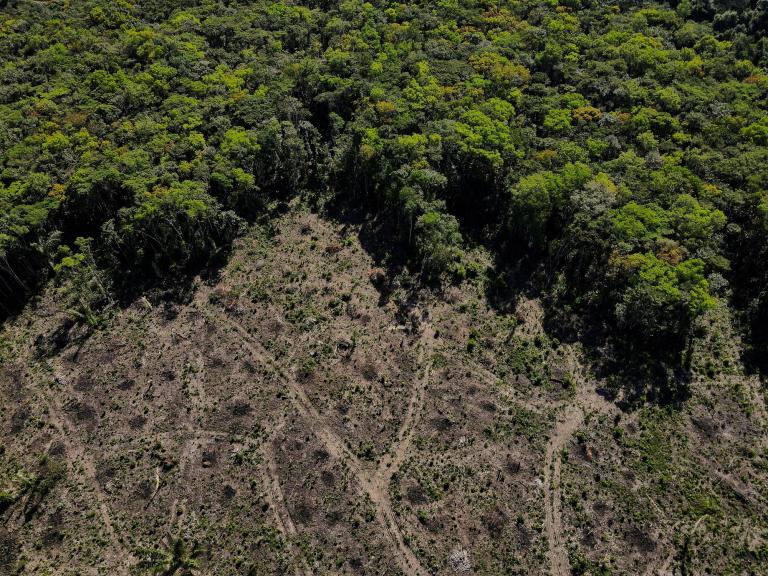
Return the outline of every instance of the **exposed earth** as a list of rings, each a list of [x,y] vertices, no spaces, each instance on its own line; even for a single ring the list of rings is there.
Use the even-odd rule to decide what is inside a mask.
[[[580,345],[555,341],[542,328],[542,308],[535,297],[521,298],[510,312],[490,307],[480,280],[438,292],[413,288],[405,279],[378,268],[359,241],[356,229],[295,208],[267,229],[256,227],[238,242],[227,266],[213,279],[197,279],[185,303],[137,301],[115,314],[108,327],[89,335],[58,308],[54,289],[3,329],[0,352],[0,574],[141,574],[150,560],[183,552],[197,561],[199,574],[648,574],[768,574],[768,450],[764,399],[757,379],[742,373],[728,319],[713,313],[714,335],[694,356],[719,358],[715,376],[702,370],[691,384],[692,396],[682,405],[626,408],[593,371]]]

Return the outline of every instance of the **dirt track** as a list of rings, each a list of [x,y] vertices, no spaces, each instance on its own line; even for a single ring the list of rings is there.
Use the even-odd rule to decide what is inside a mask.
[[[96,470],[92,459],[80,440],[77,432],[71,424],[60,402],[61,393],[59,389],[55,395],[42,392],[51,422],[66,450],[68,461],[79,464],[81,474],[91,490],[97,504],[101,521],[110,541],[109,549],[105,551],[105,556],[111,560],[116,574],[125,575],[129,573],[128,566],[135,562],[135,556],[119,541],[107,503],[107,499],[96,476]]]
[[[383,459],[380,467],[372,471],[367,470],[355,454],[348,449],[343,441],[316,410],[295,378],[284,375],[270,354],[237,321],[218,311],[215,317],[222,325],[230,326],[242,339],[242,344],[256,362],[272,367],[281,377],[291,393],[291,401],[294,407],[311,425],[313,433],[320,439],[333,457],[346,463],[353,473],[360,487],[370,498],[376,507],[376,517],[384,528],[388,538],[396,552],[395,556],[405,574],[418,576],[428,574],[406,542],[399,527],[390,501],[388,486],[391,475],[403,461],[412,438],[413,430],[418,422],[430,372],[429,367],[425,365],[430,359],[431,342],[434,338],[434,333],[430,325],[423,326],[418,363],[418,369],[424,376],[416,382],[404,421],[398,436],[398,442],[390,451],[393,456]],[[276,468],[269,470],[274,482],[279,485]],[[287,537],[291,536],[291,523],[283,522]]]
[[[569,576],[571,572],[563,527],[561,507],[562,494],[561,477],[561,452],[584,421],[587,414],[604,414],[616,409],[615,406],[604,399],[583,383],[579,389],[575,398],[558,421],[546,449],[543,485],[545,504],[545,530],[549,546],[551,574],[555,576]]]

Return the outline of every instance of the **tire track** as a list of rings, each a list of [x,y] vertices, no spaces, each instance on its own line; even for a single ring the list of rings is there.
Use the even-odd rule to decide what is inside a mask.
[[[223,324],[227,325],[241,337],[242,344],[256,361],[273,369],[290,391],[290,400],[300,415],[312,425],[313,432],[321,441],[332,456],[347,463],[363,491],[367,493],[379,513],[377,517],[384,528],[386,536],[397,551],[396,559],[405,574],[419,576],[429,574],[422,567],[415,554],[406,543],[396,521],[396,517],[389,501],[388,490],[382,489],[379,483],[373,479],[378,475],[376,470],[373,474],[367,473],[355,454],[348,449],[343,441],[324,420],[316,410],[304,391],[293,378],[286,377],[272,357],[254,337],[237,322],[219,312],[214,312],[215,317]],[[416,414],[415,408],[416,402],[412,412]]]
[[[288,546],[293,549],[292,541],[298,534],[286,505],[279,478],[279,474],[274,456],[273,448],[266,441],[259,449],[267,469],[264,474],[265,496],[278,528],[285,539]],[[184,479],[185,471],[201,441],[218,441],[237,442],[247,445],[253,443],[253,438],[240,434],[202,429],[185,430],[189,436],[183,439],[179,470],[180,480]],[[312,572],[307,566],[305,561],[298,552],[292,550],[292,556],[300,563],[304,564],[303,568],[295,567],[295,575],[300,576],[311,576]],[[170,431],[153,435],[157,439],[178,436],[178,431]],[[178,497],[172,502],[170,515],[172,527],[178,504]],[[274,429],[282,429],[283,422]]]
[[[284,537],[294,559],[294,571],[297,576],[311,576],[312,572],[303,556],[295,548],[293,542],[297,537],[298,533],[285,501],[285,497],[280,484],[279,472],[272,445],[262,450],[267,470],[267,489],[266,496],[276,522]]]
[[[135,557],[118,538],[107,503],[107,497],[98,481],[94,463],[81,441],[72,441],[78,437],[66,416],[60,403],[44,392],[40,392],[51,419],[51,422],[58,432],[67,454],[67,459],[71,462],[78,462],[81,466],[83,475],[87,482],[91,486],[102,523],[112,543],[118,561],[114,569],[119,575],[128,575],[129,571],[126,565],[135,563]],[[61,385],[59,379],[56,379],[57,384]]]
[[[587,414],[602,414],[610,412],[614,406],[587,388],[582,385],[573,404],[567,408],[565,415],[556,425],[546,449],[543,487],[545,502],[545,529],[549,547],[551,573],[555,576],[570,576],[571,572],[562,520],[561,499],[562,501],[561,468],[562,461],[560,452],[585,420]]]
[[[422,415],[426,393],[431,375],[432,361],[431,357],[434,343],[435,331],[432,325],[428,322],[423,329],[419,343],[419,352],[416,363],[418,371],[423,369],[422,377],[417,379],[416,384],[412,392],[406,414],[397,436],[398,440],[395,445],[380,462],[375,480],[383,486],[388,485],[393,473],[399,469],[403,462],[412,442],[415,431]]]

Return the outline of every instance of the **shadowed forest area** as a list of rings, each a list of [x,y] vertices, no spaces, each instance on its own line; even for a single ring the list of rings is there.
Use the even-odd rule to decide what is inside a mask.
[[[464,255],[467,244],[485,245],[495,254],[496,298],[504,302],[524,287],[546,295],[552,321],[573,336],[611,340],[624,359],[682,368],[697,316],[718,305],[734,307],[750,343],[748,359],[759,368],[765,359],[768,116],[766,110],[767,16],[765,2],[602,3],[576,0],[564,2],[452,2],[393,4],[345,2],[9,2],[2,10],[0,128],[0,284],[4,314],[13,314],[52,277],[76,310],[93,322],[103,305],[159,287],[178,286],[182,277],[225,259],[232,240],[244,231],[246,222],[265,218],[297,195],[315,206],[366,221],[385,261],[404,264],[427,281],[458,281],[486,271]]]

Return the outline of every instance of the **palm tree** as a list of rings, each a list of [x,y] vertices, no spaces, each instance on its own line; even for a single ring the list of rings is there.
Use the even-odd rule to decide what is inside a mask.
[[[142,573],[163,576],[192,576],[199,564],[197,560],[203,551],[196,543],[190,547],[183,538],[169,535],[167,539],[162,541],[162,547],[158,548],[142,550],[139,554],[140,559],[138,567]]]

